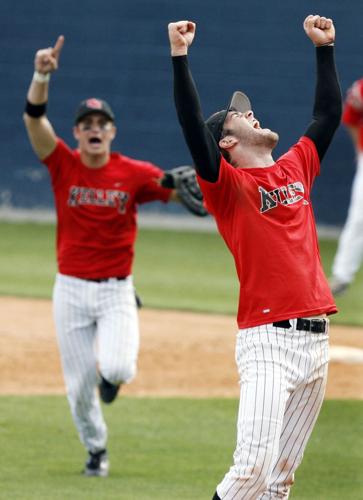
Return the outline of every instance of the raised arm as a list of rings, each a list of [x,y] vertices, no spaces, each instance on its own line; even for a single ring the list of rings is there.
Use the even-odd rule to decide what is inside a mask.
[[[34,150],[39,159],[44,159],[52,153],[56,146],[56,135],[46,115],[46,106],[48,99],[48,90],[50,77],[51,73],[57,69],[60,53],[64,43],[64,36],[59,36],[54,47],[51,47],[37,51],[34,63],[34,74],[28,91],[25,112],[23,116],[29,139]]]
[[[342,103],[341,92],[335,64],[334,55],[335,27],[332,20],[324,17],[309,15],[304,22],[304,28],[307,35],[316,47],[317,73],[317,77],[315,95],[315,101],[313,111],[313,118],[304,135],[310,138],[314,142],[317,149],[320,160],[322,160],[337,128],[339,127],[342,110]]]
[[[192,43],[195,33],[195,24],[189,21],[178,21],[180,22],[170,23],[168,28],[174,74],[174,98],[179,121],[182,127],[183,133],[193,159],[195,167],[199,175],[204,179],[211,182],[215,182],[218,178],[221,155],[218,146],[209,130],[205,124],[202,112],[198,93],[189,68],[187,56],[189,47]]]

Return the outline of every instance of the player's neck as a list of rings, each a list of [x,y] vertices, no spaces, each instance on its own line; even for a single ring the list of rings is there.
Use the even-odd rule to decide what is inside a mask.
[[[257,152],[255,150],[251,150],[247,148],[238,148],[232,153],[230,163],[236,168],[261,168],[268,167],[274,164],[274,160],[272,156],[272,150],[261,150]]]
[[[82,151],[80,153],[80,158],[82,162],[86,167],[94,169],[100,168],[106,165],[108,162],[110,158],[110,153],[108,152],[97,154],[90,154],[86,152]]]

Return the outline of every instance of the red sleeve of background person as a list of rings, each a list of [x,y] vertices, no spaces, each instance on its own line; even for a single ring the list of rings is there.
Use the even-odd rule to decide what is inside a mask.
[[[361,151],[363,151],[363,78],[354,83],[347,93],[347,97],[344,106],[342,120],[345,125],[353,127],[357,127],[359,130],[359,141],[358,146]]]
[[[321,265],[313,211],[310,198],[311,186],[320,169],[319,159],[314,143],[309,139],[304,137],[275,163],[268,168],[251,168],[235,169],[222,158],[220,168],[220,175],[217,183],[211,183],[198,179],[208,208],[215,216],[218,228],[233,256],[240,283],[240,289],[238,313],[238,324],[240,328],[245,328],[291,318],[336,312],[336,307]]]
[[[137,233],[137,204],[152,201],[168,202],[171,190],[160,187],[156,180],[163,175],[163,171],[151,163],[135,160],[113,152],[109,162],[100,169],[89,169],[81,162],[79,152],[68,147],[62,140],[58,140],[56,150],[44,161],[50,173],[57,214],[57,256],[59,273],[84,278],[99,278],[117,276],[126,276],[131,273],[134,253],[134,245]]]

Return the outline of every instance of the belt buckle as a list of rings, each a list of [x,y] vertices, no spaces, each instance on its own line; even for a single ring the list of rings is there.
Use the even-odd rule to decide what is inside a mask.
[[[317,319],[311,319],[310,322],[310,331],[313,333],[324,333],[326,330],[326,321],[325,319],[321,319],[315,318]]]

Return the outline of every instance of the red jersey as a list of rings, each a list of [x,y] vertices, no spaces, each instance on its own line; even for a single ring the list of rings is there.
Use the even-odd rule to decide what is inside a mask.
[[[348,91],[347,96],[344,107],[342,120],[345,125],[354,127],[358,128],[359,136],[358,147],[361,152],[363,152],[363,78],[354,83]]]
[[[159,186],[156,180],[163,175],[163,171],[151,163],[131,159],[118,153],[111,153],[109,162],[101,168],[94,169],[86,167],[81,161],[79,151],[70,149],[62,140],[58,139],[56,148],[44,161],[50,172],[57,216],[57,254],[58,268],[60,273],[81,278],[104,278],[116,276],[126,276],[131,274],[137,230],[137,205],[156,200],[168,202],[171,190]]]
[[[198,178],[207,207],[214,216],[219,230],[234,258],[240,285],[239,304],[237,321],[239,328],[246,328],[297,317],[307,317],[324,313],[331,314],[337,310],[321,265],[315,222],[310,197],[310,192],[314,179],[320,170],[320,161],[314,144],[308,137],[302,137],[298,143],[268,168],[233,168],[222,156],[218,181],[214,184]]]

